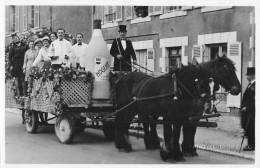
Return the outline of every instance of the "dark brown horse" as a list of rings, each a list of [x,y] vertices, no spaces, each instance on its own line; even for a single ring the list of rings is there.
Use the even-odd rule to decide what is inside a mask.
[[[118,149],[124,149],[131,152],[132,148],[128,136],[128,129],[132,119],[137,114],[146,114],[142,116],[157,116],[162,115],[165,121],[164,128],[164,136],[165,140],[164,147],[162,151],[163,155],[172,157],[177,160],[182,159],[183,156],[180,150],[179,143],[180,129],[182,124],[177,122],[187,120],[190,115],[200,115],[204,110],[204,106],[206,102],[201,99],[197,88],[197,84],[194,84],[195,79],[199,79],[199,81],[207,80],[210,77],[212,77],[225,88],[233,94],[238,94],[240,91],[240,84],[235,74],[234,64],[228,58],[218,58],[217,60],[195,66],[191,65],[180,69],[177,73],[177,78],[184,87],[180,86],[178,93],[178,99],[174,100],[171,98],[167,98],[148,103],[152,108],[146,109],[147,105],[146,102],[138,102],[126,110],[119,113],[116,118],[116,129],[115,144]],[[141,73],[131,73],[126,75],[120,79],[117,85],[117,103],[119,108],[127,104],[133,100],[133,97],[149,97],[173,92],[173,81],[170,74],[157,78],[153,78]],[[150,132],[150,135],[157,135],[157,133]],[[176,122],[176,124],[168,124],[168,122]],[[191,145],[190,141],[186,141],[187,145]],[[194,131],[188,131],[195,133]],[[184,136],[184,138],[189,136]],[[157,129],[150,129],[153,130]]]
[[[171,139],[173,138],[175,143],[178,141],[180,132],[180,126],[182,125],[182,121],[187,121],[190,116],[200,116],[205,110],[205,106],[208,111],[210,107],[210,99],[204,98],[210,95],[210,90],[209,81],[198,78],[200,74],[196,66],[191,65],[183,68],[176,72],[177,76],[183,76],[183,78],[178,79],[178,83],[182,85],[178,88],[179,90],[176,95],[178,99],[174,99],[174,96],[156,100],[137,102],[127,109],[117,114],[116,119],[115,146],[119,149],[123,149],[130,152],[132,149],[128,135],[128,129],[132,119],[137,114],[142,117],[142,119],[152,118],[156,119],[160,116],[163,116],[163,120],[168,124],[164,124],[164,137],[167,150],[172,151],[176,151],[174,155],[175,158],[183,158],[182,154],[180,151],[179,145],[174,148]],[[116,101],[119,109],[134,100],[132,98],[139,98],[156,96],[174,92],[174,80],[171,73],[157,78],[155,78],[139,72],[133,72],[135,73],[130,73],[124,76],[118,81],[116,89]],[[152,148],[159,146],[159,142],[155,126],[155,124],[151,124],[151,131],[148,126],[144,124],[145,132],[145,143],[147,148]],[[176,122],[174,132],[171,126],[173,122]]]
[[[216,59],[205,63],[199,64],[198,63],[197,68],[201,70],[204,74],[206,78],[210,77],[214,78],[214,82],[221,85],[223,87],[233,95],[238,95],[241,91],[241,86],[235,72],[236,70],[233,62],[229,59],[225,57],[219,57]],[[185,156],[196,156],[198,155],[196,151],[194,139],[195,139],[196,127],[183,126],[183,133],[182,152],[183,152]],[[215,86],[214,91],[215,91],[219,90],[218,85],[215,84]]]

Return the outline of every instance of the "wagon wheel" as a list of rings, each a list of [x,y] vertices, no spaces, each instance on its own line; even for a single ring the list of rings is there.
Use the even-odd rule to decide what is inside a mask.
[[[77,119],[75,119],[76,132],[80,132],[78,133],[83,132],[84,132],[86,125],[81,123],[82,121],[86,121],[86,118],[85,117],[81,117]]]
[[[115,122],[110,122],[104,121],[103,124],[103,132],[106,138],[110,140],[114,140],[115,134]]]
[[[32,133],[36,133],[38,128],[38,112],[36,111],[29,110],[25,110],[25,114],[26,128],[27,132]]]
[[[75,124],[73,119],[71,115],[66,113],[62,114],[63,115],[58,116],[55,126],[55,131],[56,135],[61,143],[64,144],[68,144],[72,142],[74,137],[75,129]]]

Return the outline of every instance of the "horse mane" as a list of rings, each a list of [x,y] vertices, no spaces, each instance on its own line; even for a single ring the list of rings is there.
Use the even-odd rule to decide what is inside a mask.
[[[209,73],[215,73],[219,66],[221,66],[226,65],[229,70],[232,71],[236,71],[235,64],[233,61],[226,57],[218,57],[217,59],[202,63],[201,63],[197,66],[200,66],[202,70],[203,69],[206,73],[207,71],[207,76],[209,76]]]

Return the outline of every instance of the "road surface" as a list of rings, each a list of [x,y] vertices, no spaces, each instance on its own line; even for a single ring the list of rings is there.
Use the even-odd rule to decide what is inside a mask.
[[[83,164],[169,164],[173,162],[170,160],[165,161],[167,162],[162,161],[159,155],[159,150],[146,150],[142,139],[138,139],[135,137],[131,137],[130,139],[132,143],[134,151],[130,153],[119,152],[115,147],[113,142],[106,139],[101,130],[88,128],[82,133],[76,134],[73,143],[68,145],[60,144],[55,134],[53,127],[39,127],[37,134],[31,134],[26,132],[25,125],[21,125],[21,116],[17,114],[6,112],[6,123],[5,121],[6,129],[6,142],[5,140],[6,148],[6,163],[9,164]],[[248,160],[239,158],[206,151],[202,150],[198,150],[199,156],[191,158],[185,158],[187,161],[177,162],[179,164],[252,164],[255,162]]]

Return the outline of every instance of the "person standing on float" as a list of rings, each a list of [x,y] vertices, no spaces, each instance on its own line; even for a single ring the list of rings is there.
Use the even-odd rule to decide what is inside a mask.
[[[70,42],[65,39],[64,38],[65,34],[65,30],[63,28],[59,28],[58,27],[57,32],[58,39],[54,41],[51,43],[50,48],[49,56],[51,59],[52,66],[50,67],[53,69],[58,69],[64,67],[70,67],[69,59],[71,58],[72,54],[72,47]]]
[[[126,39],[127,30],[126,29],[126,25],[119,25],[119,31],[120,38],[116,38],[113,42],[110,50],[110,54],[114,57],[114,71],[132,71],[131,62],[131,58],[133,59],[133,63],[136,64],[137,64],[135,51],[134,50],[132,43],[129,39]]]
[[[71,66],[74,68],[84,68],[85,70],[85,65],[84,63],[86,55],[86,51],[88,46],[87,44],[83,42],[83,34],[81,33],[77,33],[76,37],[77,43],[72,46],[72,55],[71,59],[70,63],[71,61]]]

